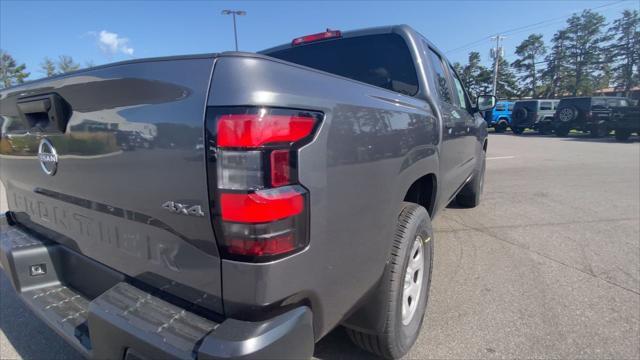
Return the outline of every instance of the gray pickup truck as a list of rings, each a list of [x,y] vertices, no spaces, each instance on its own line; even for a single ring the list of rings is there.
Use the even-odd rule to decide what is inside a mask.
[[[101,359],[142,359],[303,358],[312,356],[316,342],[340,324],[358,346],[388,359],[404,356],[418,337],[426,308],[434,252],[431,219],[454,199],[465,208],[478,205],[483,186],[488,131],[479,111],[492,108],[496,98],[483,95],[472,105],[457,75],[437,47],[406,25],[345,32],[330,30],[255,54],[238,52],[137,60],[101,66],[1,90],[0,113],[4,121],[0,149],[0,178],[6,189],[9,210],[2,219],[0,262],[9,280],[26,305],[86,357]]]

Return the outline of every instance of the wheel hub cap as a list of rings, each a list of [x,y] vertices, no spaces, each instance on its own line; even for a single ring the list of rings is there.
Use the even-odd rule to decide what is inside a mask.
[[[408,325],[413,318],[417,309],[420,298],[421,290],[423,281],[424,263],[424,247],[422,238],[418,235],[413,243],[411,248],[409,261],[407,267],[404,280],[404,286],[402,296],[402,321],[403,325]]]

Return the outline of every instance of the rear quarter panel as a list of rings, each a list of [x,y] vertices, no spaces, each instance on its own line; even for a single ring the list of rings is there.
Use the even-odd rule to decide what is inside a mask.
[[[213,107],[249,105],[283,107],[320,111],[325,115],[314,141],[299,150],[299,167],[300,181],[310,192],[310,245],[306,250],[291,257],[267,264],[249,264],[223,260],[222,266],[225,313],[230,316],[246,316],[247,309],[276,303],[285,304],[308,300],[313,310],[316,337],[320,338],[348,314],[369,289],[373,288],[383,272],[389,254],[398,211],[405,194],[411,184],[424,174],[437,172],[440,126],[426,102],[340,77],[262,56],[222,57],[217,60],[208,105]]]

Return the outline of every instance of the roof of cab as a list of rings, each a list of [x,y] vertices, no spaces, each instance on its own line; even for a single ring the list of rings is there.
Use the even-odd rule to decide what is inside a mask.
[[[411,32],[415,32],[410,26],[402,24],[404,25],[392,25],[376,27],[354,30],[345,31],[341,31],[341,37],[324,40],[321,41],[328,41],[337,40],[345,38],[379,34],[392,33],[396,33],[404,31]],[[293,47],[292,42],[287,43],[283,44],[262,50],[257,52],[259,54],[266,54],[277,51]],[[305,46],[308,44],[302,44],[300,45],[296,45],[296,47],[301,46]],[[320,41],[309,43],[312,44],[320,42]],[[329,30],[338,30],[336,29],[326,29]]]

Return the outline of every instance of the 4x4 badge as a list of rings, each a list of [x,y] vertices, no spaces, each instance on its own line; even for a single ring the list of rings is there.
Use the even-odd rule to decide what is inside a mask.
[[[166,201],[161,207],[170,211],[170,212],[184,215],[188,215],[201,217],[205,215],[200,205],[189,206],[189,205],[177,203],[172,201]]]

